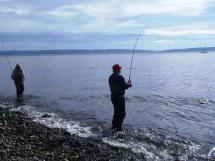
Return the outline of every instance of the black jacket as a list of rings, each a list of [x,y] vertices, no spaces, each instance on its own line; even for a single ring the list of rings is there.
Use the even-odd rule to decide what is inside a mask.
[[[18,70],[14,69],[12,74],[11,77],[15,82],[18,82],[23,83],[25,79],[24,73],[22,69]]]
[[[125,81],[124,77],[116,73],[113,73],[109,78],[109,84],[112,98],[113,97],[123,97],[125,93],[125,90],[129,88],[129,86]]]

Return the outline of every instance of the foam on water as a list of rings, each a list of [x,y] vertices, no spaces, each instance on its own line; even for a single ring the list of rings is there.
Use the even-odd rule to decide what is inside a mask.
[[[12,108],[12,105],[2,104],[0,104],[0,108]]]
[[[215,161],[215,147],[213,147],[210,151],[208,155],[208,159],[213,158]]]
[[[144,156],[148,159],[146,160],[153,160],[158,161],[160,160],[159,157],[155,156],[156,155],[148,151],[140,144],[139,145],[135,143],[129,142],[131,143],[124,143],[117,141],[115,141],[109,138],[105,137],[104,139],[103,137],[103,142],[109,144],[113,146],[115,146],[123,148],[130,149],[134,152],[137,153],[142,153],[146,155]]]
[[[120,140],[114,140],[111,138],[105,137],[104,139],[103,137],[103,142],[110,144],[110,145],[124,148],[132,150],[135,153],[140,153],[144,154],[145,158],[149,161],[160,161],[164,160],[168,161],[175,160],[175,158],[170,154],[172,153],[170,149],[159,149],[154,145],[150,145],[146,143],[142,142],[130,141],[124,142]],[[186,148],[186,153],[181,154],[178,160],[188,160],[188,159],[190,155],[192,156],[195,152],[201,148],[199,145],[193,145],[195,144],[187,145],[181,143],[181,147],[182,145],[185,150]],[[168,144],[174,145],[178,146],[176,145],[178,144],[173,141],[168,140],[167,142],[169,142]]]
[[[66,121],[66,120],[59,117],[54,113],[49,113],[48,114],[51,117],[41,117],[46,114],[48,113],[36,111],[32,106],[25,105],[27,106],[21,106],[15,109],[11,109],[11,111],[19,111],[28,115],[28,117],[32,118],[34,122],[38,122],[39,123],[47,126],[51,128],[61,128],[66,130],[72,134],[78,135],[78,136],[86,138],[91,137],[89,136],[93,135],[91,131],[89,130],[92,128],[88,127],[82,127],[78,122],[70,121]]]
[[[158,149],[156,145],[153,145],[145,142],[126,139],[121,139],[118,137],[109,136],[105,137],[101,134],[96,134],[92,132],[92,128],[90,127],[85,127],[81,126],[79,122],[71,121],[69,121],[58,116],[57,114],[53,113],[40,112],[35,108],[33,106],[25,105],[26,106],[21,106],[17,108],[12,108],[11,111],[18,111],[27,114],[28,117],[32,118],[33,121],[48,126],[46,127],[55,128],[60,128],[64,129],[70,133],[84,138],[92,138],[101,140],[101,141],[110,145],[127,149],[129,149],[135,153],[139,153],[144,154],[145,158],[149,161],[173,160],[174,160],[174,156],[171,155],[171,150],[167,148],[168,149]],[[179,160],[188,160],[190,154],[192,155],[197,150],[201,147],[200,146],[180,143],[180,146],[178,145],[179,143],[175,143],[174,140],[168,139],[169,140],[165,140],[167,145],[175,145],[179,147],[181,146],[182,148],[187,150],[187,152],[183,154],[180,155]],[[208,155],[208,158],[211,158],[214,154],[215,152],[215,148],[213,148]],[[48,117],[42,117],[46,114],[48,114]],[[1,104],[0,107],[2,107]]]
[[[84,138],[90,138],[101,137],[101,135],[95,134],[91,132],[91,127],[83,127],[77,122],[72,121],[68,121],[64,119],[59,117],[54,113],[49,113],[48,112],[49,117],[41,117],[46,114],[48,114],[44,112],[35,111],[37,110],[33,107],[28,105],[24,106],[21,106],[17,108],[12,108],[11,111],[18,111],[27,114],[28,117],[32,118],[34,122],[38,122],[39,123],[47,126],[51,128],[61,128],[66,130],[72,134],[74,134]],[[116,141],[118,140],[113,140],[113,138],[104,137],[102,140],[103,142],[113,146],[119,147],[127,149],[131,149],[133,152],[138,153],[144,153],[149,161],[150,160],[152,159],[155,160],[159,160],[159,157],[157,157],[152,153],[146,150],[143,145],[130,142],[131,143],[127,143]]]

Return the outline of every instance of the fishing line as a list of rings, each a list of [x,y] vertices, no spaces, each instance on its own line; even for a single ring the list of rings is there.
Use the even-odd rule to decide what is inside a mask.
[[[3,51],[5,52],[6,50],[6,48],[2,34],[0,34],[1,43],[3,47]],[[8,57],[6,53],[5,56],[5,57],[7,61],[10,71],[11,74],[12,72],[12,70],[9,58]]]
[[[129,81],[131,81],[132,65],[133,66],[134,55],[135,53],[137,44],[141,35],[144,30],[145,26],[140,32],[135,42],[134,47],[132,52],[132,56],[130,66],[129,70],[130,68],[129,73]]]

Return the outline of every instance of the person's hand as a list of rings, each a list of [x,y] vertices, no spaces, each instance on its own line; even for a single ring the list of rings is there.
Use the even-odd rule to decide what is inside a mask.
[[[128,86],[131,87],[132,87],[132,84],[130,79],[128,82]]]

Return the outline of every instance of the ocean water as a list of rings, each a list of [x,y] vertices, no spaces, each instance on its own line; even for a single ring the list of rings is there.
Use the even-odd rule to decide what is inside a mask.
[[[126,118],[124,122],[125,134],[121,136],[110,135],[110,129],[113,109],[110,99],[110,93],[108,83],[108,78],[112,71],[111,66],[116,63],[122,64],[122,75],[127,79],[128,77],[131,54],[119,54],[115,53],[99,54],[50,54],[44,55],[30,55],[8,56],[12,66],[18,63],[22,65],[26,75],[26,81],[25,100],[21,105],[15,102],[15,88],[13,83],[10,79],[10,71],[5,56],[0,56],[0,107],[10,107],[28,114],[33,120],[51,127],[63,128],[67,130],[72,134],[87,138],[99,140],[105,143],[120,147],[127,148],[136,153],[143,153],[147,160],[215,160],[215,53],[202,54],[198,53],[163,53],[149,54],[139,53],[135,55],[134,62],[134,69],[132,69],[132,79],[133,87],[126,91]],[[51,117],[45,118],[40,117],[45,113],[49,113]]]

